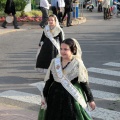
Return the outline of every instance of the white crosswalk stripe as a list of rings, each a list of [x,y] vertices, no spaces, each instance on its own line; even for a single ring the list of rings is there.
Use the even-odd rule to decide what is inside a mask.
[[[28,93],[22,92],[11,90],[7,91],[5,91],[1,93],[0,92],[0,97],[8,98],[11,99],[20,101],[34,104],[40,105],[41,100],[40,102],[41,98],[40,95],[37,95]]]
[[[97,107],[96,110],[92,111],[91,113],[93,117],[98,118],[105,120],[119,120],[120,116],[120,112],[119,112],[112,110],[101,108]],[[114,101],[118,101],[116,100],[120,101],[120,94],[117,94],[103,91],[97,90],[92,90],[93,96],[100,99]],[[93,77],[89,77],[89,79],[90,83],[99,84],[112,87],[120,88],[120,82],[112,80],[97,78]],[[95,73],[108,75],[115,76],[120,76],[120,72],[119,71],[115,71],[106,69],[96,68],[90,67],[92,68],[88,68],[88,71],[91,72]],[[108,63],[102,64],[105,65],[112,67],[120,67],[120,63],[110,62]]]
[[[103,120],[119,120],[120,116],[120,112],[115,111],[106,109],[100,108],[97,107],[94,111],[91,112],[91,115],[96,118],[99,118]]]
[[[101,91],[97,90],[92,90],[92,92],[94,96],[94,97],[99,98],[106,100],[116,101],[120,100],[120,94],[116,94],[108,92]]]
[[[91,83],[92,83],[104,85],[113,87],[117,87],[120,88],[120,82],[106,79],[95,78],[93,77],[89,77],[90,84]]]
[[[104,65],[117,67],[120,67],[120,63],[110,62],[103,64]]]
[[[92,67],[87,69],[90,73],[91,72],[103,74],[116,76],[120,76],[120,72],[111,70],[103,69],[99,68],[95,68]]]

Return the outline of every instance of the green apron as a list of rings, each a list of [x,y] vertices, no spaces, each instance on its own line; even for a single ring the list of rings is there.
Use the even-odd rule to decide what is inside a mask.
[[[39,115],[38,116],[38,120],[45,120],[45,116],[46,110],[40,108]]]
[[[77,120],[92,120],[92,119],[89,115],[82,107],[75,99],[74,102],[76,113]],[[75,85],[74,83],[74,86],[84,98],[86,102],[86,97],[83,90],[82,89],[80,85],[81,84],[76,83]]]

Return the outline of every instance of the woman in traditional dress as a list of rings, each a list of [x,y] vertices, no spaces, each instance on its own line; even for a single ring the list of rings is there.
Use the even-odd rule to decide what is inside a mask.
[[[48,25],[45,26],[42,36],[40,41],[39,46],[41,49],[37,57],[36,66],[37,70],[38,70],[43,73],[45,73],[47,70],[50,64],[51,60],[57,56],[59,53],[60,55],[60,45],[61,43],[64,39],[64,33],[59,24],[57,17],[55,15],[51,15],[49,16]]]
[[[46,81],[43,91],[43,96],[44,96],[41,103],[44,106],[48,105],[47,106],[45,117],[45,120],[92,120],[88,108],[88,103],[92,110],[94,110],[96,105],[95,104],[93,96],[91,91],[89,87],[88,78],[88,74],[81,57],[82,54],[80,46],[76,39],[67,38],[69,39],[65,39],[61,44],[61,56],[57,57],[54,59],[52,61],[45,77],[45,81]],[[37,120],[42,120],[40,119],[39,119]]]

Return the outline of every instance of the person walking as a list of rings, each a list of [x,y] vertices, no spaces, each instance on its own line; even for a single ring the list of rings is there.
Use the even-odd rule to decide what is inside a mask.
[[[103,8],[104,20],[106,20],[110,18],[110,0],[103,0],[102,4],[103,6]]]
[[[41,29],[42,28],[46,27],[44,26],[48,24],[48,12],[50,11],[48,11],[51,5],[49,4],[48,0],[40,0],[40,9],[42,13],[42,20],[39,25],[40,25]]]
[[[62,19],[64,12],[65,4],[64,0],[57,0],[57,5],[58,13],[58,17],[57,15],[59,23],[62,23]]]
[[[61,44],[61,48],[60,53],[61,51],[61,56],[55,57],[57,58],[53,59],[48,70],[44,80],[45,81],[45,85],[43,89],[43,96],[41,102],[41,107],[46,105],[45,116],[45,120],[92,120],[92,119],[89,112],[87,106],[87,102],[91,108],[91,110],[94,110],[96,106],[92,93],[89,86],[88,79],[88,73],[86,68],[82,60],[82,52],[79,44],[76,39],[70,38],[66,38]],[[42,120],[40,119],[38,118],[38,120]]]
[[[16,13],[15,5],[14,0],[7,0],[6,3],[4,12],[10,16],[13,16],[13,24],[15,29],[21,29],[18,27],[17,20],[17,19],[15,15]],[[3,28],[7,28],[6,25],[7,25],[7,21],[5,20],[2,25]]]
[[[41,49],[37,57],[36,65],[36,69],[40,72],[42,73],[46,73],[47,70],[50,64],[51,60],[57,56],[59,53],[60,55],[60,45],[61,43],[64,39],[64,33],[59,24],[57,17],[54,15],[50,15],[48,21],[48,25],[45,26],[42,36],[40,40],[39,47],[41,47]]]
[[[104,0],[98,0],[98,12],[102,12],[102,1]]]
[[[51,9],[53,13],[53,14],[57,16],[57,0],[51,0]]]
[[[65,10],[64,14],[62,18],[62,23],[64,19],[67,14],[67,20],[66,25],[67,27],[72,26],[71,22],[72,24],[72,14],[73,8],[73,4],[72,0],[64,0],[65,4]]]
[[[117,15],[117,0],[113,0],[113,17],[116,17]]]

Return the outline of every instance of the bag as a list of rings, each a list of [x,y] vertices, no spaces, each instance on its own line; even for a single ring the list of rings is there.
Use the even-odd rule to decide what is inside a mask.
[[[12,23],[14,20],[13,16],[7,16],[6,19],[7,24],[8,23]]]
[[[45,120],[45,117],[46,109],[44,109],[40,107],[39,115],[38,116],[38,120]]]

